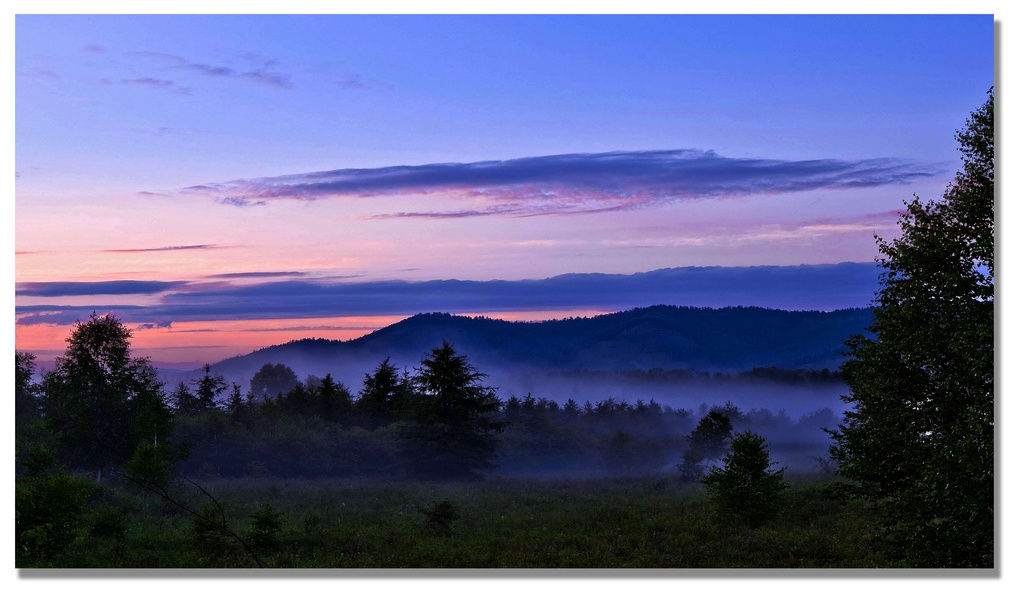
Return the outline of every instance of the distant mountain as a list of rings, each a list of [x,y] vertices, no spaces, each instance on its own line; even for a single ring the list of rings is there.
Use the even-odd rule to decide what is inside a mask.
[[[352,341],[305,339],[263,349],[214,364],[213,371],[247,388],[250,377],[265,363],[282,363],[293,368],[301,380],[308,374],[322,376],[329,373],[358,393],[364,375],[386,358],[412,372],[431,349],[447,340],[477,368],[492,376],[546,372],[610,372],[658,369],[689,369],[713,372],[737,372],[757,367],[835,369],[842,361],[843,342],[852,334],[860,333],[872,322],[871,310],[864,308],[830,311],[785,311],[751,307],[709,308],[655,306],[593,317],[535,322],[513,322],[480,317],[474,318],[438,313],[416,315]]]

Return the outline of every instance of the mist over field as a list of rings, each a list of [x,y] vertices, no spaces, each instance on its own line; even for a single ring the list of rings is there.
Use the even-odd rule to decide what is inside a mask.
[[[843,412],[841,397],[848,392],[837,371],[844,338],[865,326],[871,313],[864,308],[831,312],[783,311],[743,307],[720,309],[658,306],[593,317],[531,323],[435,314],[417,315],[356,340],[346,342],[317,339],[296,341],[213,364],[209,371],[245,393],[257,388],[255,375],[273,366],[295,375],[262,405],[286,407],[315,392],[327,376],[359,407],[371,376],[385,360],[399,374],[415,379],[423,372],[425,359],[446,342],[480,374],[478,384],[492,392],[498,406],[495,417],[503,426],[492,474],[507,476],[602,476],[674,472],[696,423],[712,409],[728,409],[736,430],[751,429],[767,438],[778,461],[796,472],[820,472],[830,441],[824,429],[835,429]],[[392,456],[386,438],[365,436],[350,443],[348,453],[340,454],[325,442],[321,458],[360,458],[353,466],[318,463],[321,469],[313,471],[291,443],[227,446],[223,434],[216,445],[194,447],[186,468],[218,467],[218,473],[244,474],[254,462],[277,473],[292,471],[348,475],[387,473]],[[163,373],[168,392],[200,382],[204,370]],[[249,446],[248,460],[231,459]],[[351,442],[351,433],[329,437]]]

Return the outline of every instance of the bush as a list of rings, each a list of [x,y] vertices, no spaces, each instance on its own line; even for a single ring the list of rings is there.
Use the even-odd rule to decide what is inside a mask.
[[[16,567],[45,567],[58,565],[57,558],[68,549],[85,525],[85,515],[94,487],[89,481],[61,471],[49,476],[31,476],[16,482]]]
[[[702,480],[719,514],[728,519],[739,519],[751,526],[758,526],[777,517],[781,510],[783,494],[787,487],[783,474],[783,469],[772,471],[771,467],[778,464],[771,461],[766,445],[765,438],[747,430],[732,439],[729,452],[724,458],[724,466],[712,468]]]
[[[283,514],[275,510],[271,504],[265,503],[249,515],[252,522],[248,535],[248,541],[256,550],[267,551],[275,549],[280,543],[280,534]]]

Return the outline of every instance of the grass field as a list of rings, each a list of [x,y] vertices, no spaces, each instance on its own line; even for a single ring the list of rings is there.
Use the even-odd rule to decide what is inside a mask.
[[[865,504],[835,497],[826,482],[796,479],[787,493],[785,509],[779,519],[756,529],[718,519],[699,484],[686,484],[671,476],[622,479],[539,480],[494,478],[464,483],[272,480],[212,480],[201,484],[222,505],[227,527],[253,548],[251,553],[240,542],[155,495],[109,486],[100,487],[72,544],[47,563],[57,567],[132,568],[252,567],[303,568],[862,568],[879,566],[872,546],[873,516]],[[211,511],[210,499],[186,483],[172,490],[173,499],[195,510]]]

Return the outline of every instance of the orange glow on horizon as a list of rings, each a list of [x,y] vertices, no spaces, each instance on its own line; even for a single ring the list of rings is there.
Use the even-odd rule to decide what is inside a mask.
[[[405,319],[407,315],[315,318],[173,322],[171,326],[140,328],[138,324],[124,323],[132,332],[132,347],[135,354],[148,357],[155,363],[202,365],[249,353],[258,349],[306,338],[321,338],[345,341],[355,339]],[[64,353],[66,342],[74,327],[70,325],[37,324],[15,326],[16,350],[35,353],[39,361],[49,361]],[[455,313],[460,316],[484,316],[496,319],[527,322],[578,317],[590,317],[611,312],[607,310],[581,309],[580,310],[522,311],[475,313]]]

